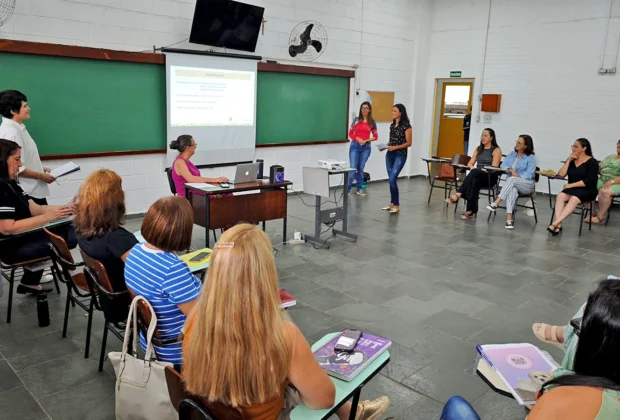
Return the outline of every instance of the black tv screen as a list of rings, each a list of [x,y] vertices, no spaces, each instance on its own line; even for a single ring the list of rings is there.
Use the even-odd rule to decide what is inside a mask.
[[[190,37],[191,43],[227,48],[251,52],[255,52],[257,41],[263,18],[264,8],[230,0],[197,0]]]

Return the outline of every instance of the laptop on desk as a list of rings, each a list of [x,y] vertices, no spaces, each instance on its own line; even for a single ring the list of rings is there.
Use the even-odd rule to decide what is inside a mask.
[[[257,181],[258,172],[259,168],[259,163],[252,163],[248,164],[241,164],[237,165],[234,179],[229,180],[231,184],[238,184],[249,183]]]

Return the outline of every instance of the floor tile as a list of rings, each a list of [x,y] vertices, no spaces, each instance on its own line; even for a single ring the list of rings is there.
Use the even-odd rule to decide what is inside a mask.
[[[412,404],[421,400],[422,395],[409,387],[407,387],[381,374],[378,374],[362,388],[360,400],[373,400],[382,396],[388,396],[390,400],[390,406],[388,410],[381,418],[386,418],[399,414]]]
[[[378,305],[401,295],[400,292],[380,286],[372,284],[367,284],[348,289],[344,293],[359,300],[373,304]]]
[[[42,406],[52,419],[75,420],[115,420],[115,391],[114,386],[115,382],[114,378],[108,375],[102,375],[101,377],[87,383],[83,384],[76,388],[71,388],[61,392],[45,397],[40,400]]]
[[[457,338],[465,339],[485,329],[489,324],[479,320],[472,318],[460,313],[449,310],[444,310],[422,321],[425,324],[435,329],[449,334]]]
[[[440,361],[461,371],[465,368],[473,364],[476,354],[476,347],[475,343],[464,340],[442,332],[413,347],[414,350],[436,361]]]
[[[528,414],[524,406],[520,406],[514,399],[501,395],[491,390],[489,390],[472,404],[474,408],[477,412],[481,419],[523,420]]]
[[[25,387],[22,386],[0,394],[0,420],[38,420],[46,418],[46,414],[41,407]]]
[[[41,398],[85,384],[106,374],[97,371],[98,365],[97,361],[92,359],[84,359],[83,354],[79,353],[75,353],[66,356],[26,368],[17,373],[24,384],[36,398]]]
[[[48,334],[28,339],[23,341],[6,344],[3,348],[3,355],[9,362],[14,370],[18,371],[22,369],[80,351],[80,349],[69,337],[63,338],[59,332],[53,332]]]
[[[394,313],[387,308],[367,303],[352,303],[327,311],[328,314],[338,317],[344,320],[348,320],[352,322],[359,321],[380,321],[392,317]]]
[[[430,397],[445,404],[450,397],[456,395],[460,395],[471,403],[488,391],[488,387],[482,380],[473,377],[462,372],[457,371],[441,362],[438,361],[422,369],[410,377],[404,380],[403,384],[422,394]]]
[[[1,377],[0,386],[0,394],[13,389],[18,388],[23,386],[23,384],[19,378],[15,373],[12,368],[6,360],[0,360],[0,379]]]
[[[318,332],[333,326],[341,322],[341,319],[330,315],[326,313],[310,307],[303,307],[289,312],[292,319],[306,337],[308,337]]]
[[[327,311],[343,305],[357,303],[360,301],[350,296],[340,293],[328,288],[322,287],[324,288],[319,288],[295,295],[297,300],[322,311]]]

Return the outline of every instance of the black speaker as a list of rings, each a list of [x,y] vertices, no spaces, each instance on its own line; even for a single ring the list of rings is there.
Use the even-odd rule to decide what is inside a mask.
[[[270,168],[270,174],[269,179],[270,183],[280,183],[284,181],[284,167],[283,167],[279,165],[272,165]]]
[[[262,180],[264,175],[264,161],[261,159],[257,159],[256,161],[259,165],[257,177],[258,180]]]

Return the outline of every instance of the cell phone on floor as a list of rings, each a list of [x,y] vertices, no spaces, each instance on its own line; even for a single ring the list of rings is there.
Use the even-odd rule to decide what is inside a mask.
[[[582,317],[577,317],[579,318],[574,318],[570,321],[570,325],[572,326],[574,330],[576,335],[579,336],[580,334],[580,332]]]
[[[220,187],[223,188],[229,188],[230,186],[230,184],[228,183],[223,182],[219,183]]]
[[[205,259],[212,254],[209,252],[200,252],[200,253],[193,257],[188,261],[193,262],[199,262]]]
[[[349,352],[353,351],[358,341],[361,336],[362,332],[361,330],[345,329],[342,333],[334,347],[335,350]]]

